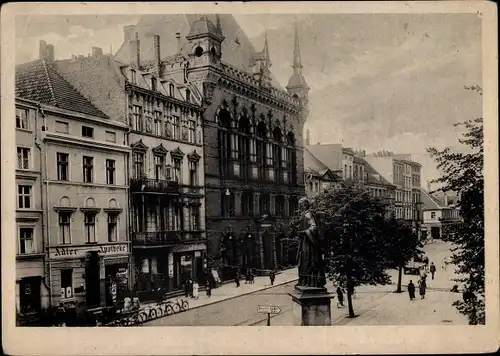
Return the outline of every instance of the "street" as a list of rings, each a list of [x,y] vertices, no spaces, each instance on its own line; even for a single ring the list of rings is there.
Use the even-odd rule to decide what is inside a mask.
[[[449,254],[450,245],[441,241],[437,241],[431,244],[426,245],[424,249],[430,261],[435,263],[437,270],[434,280],[428,275],[428,288],[425,300],[421,300],[417,294],[417,300],[410,302],[406,290],[406,284],[412,279],[415,284],[419,276],[411,275],[403,275],[403,293],[394,293],[397,281],[397,270],[390,270],[393,284],[384,286],[361,286],[356,289],[356,296],[353,300],[354,309],[358,317],[353,319],[347,318],[347,307],[338,308],[336,298],[331,301],[331,313],[332,325],[406,325],[431,324],[438,325],[455,324],[462,325],[467,324],[466,318],[459,314],[451,304],[462,295],[448,292],[455,283],[452,279],[454,266],[450,265],[446,269],[442,268],[442,262]],[[153,326],[265,326],[267,321],[267,314],[261,314],[257,312],[258,305],[270,305],[277,306],[281,309],[281,313],[271,317],[271,326],[293,326],[292,300],[288,293],[294,289],[295,280],[274,287],[199,307],[185,312],[154,320],[144,325]],[[213,292],[233,295],[238,292],[233,282],[222,286]],[[285,277],[290,278],[289,274],[296,273],[289,270],[278,276],[277,282],[282,281]],[[269,279],[265,277],[258,277],[258,283],[270,287]],[[207,296],[201,295],[199,303],[210,303]],[[330,292],[336,290],[330,281],[327,286]],[[241,290],[251,287],[242,283]]]

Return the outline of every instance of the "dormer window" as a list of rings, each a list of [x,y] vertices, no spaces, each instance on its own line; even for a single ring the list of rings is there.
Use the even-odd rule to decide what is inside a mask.
[[[131,82],[134,84],[136,84],[136,72],[135,70],[131,70]]]
[[[191,97],[191,93],[189,89],[186,89],[186,102],[190,102],[191,100],[190,101]]]
[[[169,95],[172,97],[176,96],[174,94],[175,88],[173,84],[170,84],[169,87]]]
[[[153,77],[152,79],[151,77],[151,87],[153,91],[156,91],[157,89],[157,79]]]

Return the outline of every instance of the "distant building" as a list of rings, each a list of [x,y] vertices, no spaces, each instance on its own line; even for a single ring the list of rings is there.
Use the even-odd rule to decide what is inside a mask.
[[[341,180],[340,174],[331,170],[322,162],[311,153],[306,146],[304,149],[304,176],[306,195],[308,197],[315,197],[320,193],[331,187],[338,187]]]
[[[452,205],[446,204],[433,196],[423,189],[421,189],[423,206],[423,223],[421,228],[422,234],[422,238],[426,239],[430,238],[435,239],[440,239],[443,235],[443,227],[445,224],[454,223],[459,221],[459,211]]]

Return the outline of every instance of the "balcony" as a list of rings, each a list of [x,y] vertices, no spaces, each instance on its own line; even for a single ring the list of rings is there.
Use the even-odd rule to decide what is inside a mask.
[[[204,240],[203,233],[202,231],[158,231],[154,232],[133,232],[133,245],[140,246],[166,246],[182,244],[191,244],[199,242]]]
[[[179,184],[174,181],[160,180],[144,178],[140,178],[138,179],[131,179],[130,186],[130,191],[133,193],[152,193],[175,194],[180,194]]]

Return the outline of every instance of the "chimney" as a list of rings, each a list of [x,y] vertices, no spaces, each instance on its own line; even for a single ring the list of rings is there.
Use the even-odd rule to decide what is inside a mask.
[[[103,51],[102,48],[98,47],[92,47],[92,56],[95,57],[101,56],[103,55]]]
[[[160,70],[161,72],[161,61],[160,40],[160,36],[158,35],[153,35],[153,39],[154,67],[154,72],[159,76],[161,75]]]
[[[133,31],[135,27],[134,25],[126,25],[128,26],[124,26],[123,30],[124,34],[124,41],[127,43],[133,40],[132,35]]]
[[[308,128],[306,131],[306,138],[305,143],[306,145],[310,145],[310,131]]]
[[[178,32],[176,33],[177,45],[177,53],[181,53],[181,48],[180,33]]]
[[[130,41],[130,61],[135,64],[137,68],[140,68],[140,42],[138,38],[138,34],[136,32],[135,37],[135,39]]]

